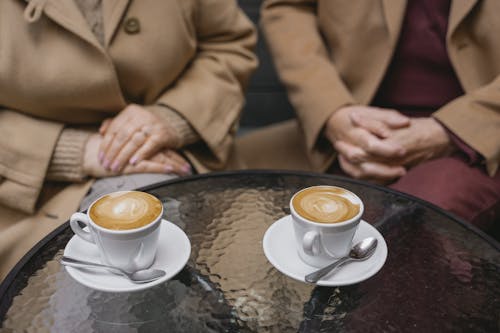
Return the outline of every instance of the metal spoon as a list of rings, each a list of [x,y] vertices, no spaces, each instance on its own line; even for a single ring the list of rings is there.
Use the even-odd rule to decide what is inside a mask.
[[[367,259],[374,253],[377,246],[377,239],[373,237],[368,237],[359,242],[352,247],[348,255],[332,263],[327,266],[305,276],[305,282],[315,283],[321,279],[324,276],[334,269],[348,262],[353,261],[362,261]]]
[[[166,275],[165,271],[157,269],[148,269],[140,270],[130,273],[116,267],[105,265],[98,263],[89,262],[65,256],[63,256],[60,261],[61,264],[68,266],[80,268],[88,268],[90,267],[107,269],[129,278],[132,282],[137,283],[145,283],[153,281],[162,277]]]

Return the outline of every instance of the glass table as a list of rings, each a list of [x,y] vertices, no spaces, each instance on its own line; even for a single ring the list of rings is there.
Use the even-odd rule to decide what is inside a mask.
[[[182,228],[190,239],[192,248],[190,259],[184,269],[171,280],[147,290],[130,293],[108,293],[89,289],[73,280],[58,261],[66,244],[73,234],[67,223],[46,237],[21,260],[0,287],[0,323],[3,331],[98,332],[365,332],[391,331],[396,332],[498,332],[500,323],[500,245],[478,230],[434,206],[418,199],[378,186],[334,176],[295,172],[244,171],[193,176],[154,185],[144,189],[160,198],[166,209],[166,218]],[[318,287],[291,279],[277,271],[266,259],[262,246],[263,235],[272,223],[287,214],[287,205],[292,194],[301,188],[319,184],[342,186],[358,194],[365,203],[364,220],[373,225],[382,233],[388,245],[388,256],[385,265],[376,275],[361,283],[343,287]]]

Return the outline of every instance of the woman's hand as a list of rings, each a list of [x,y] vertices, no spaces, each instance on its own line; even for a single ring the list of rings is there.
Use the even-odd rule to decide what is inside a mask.
[[[132,104],[128,106],[115,117],[104,121],[99,131],[103,137],[98,153],[99,161],[105,169],[117,172],[125,168],[128,164],[135,165],[140,162],[149,158],[166,148],[175,148],[178,140],[174,129],[153,113],[138,105]]]
[[[114,171],[104,168],[98,160],[98,151],[103,139],[98,133],[91,135],[86,145],[83,162],[83,169],[86,174],[92,177],[99,178],[125,174],[142,173],[174,173],[180,175],[187,175],[192,173],[191,168],[188,162],[179,154],[173,150],[169,149],[163,149],[147,159],[142,160],[133,165],[128,163],[121,171]]]

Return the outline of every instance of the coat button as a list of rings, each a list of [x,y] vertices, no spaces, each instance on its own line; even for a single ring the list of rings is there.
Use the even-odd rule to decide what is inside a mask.
[[[127,34],[136,34],[140,32],[140,23],[138,19],[134,17],[130,17],[132,18],[127,18],[124,23],[124,29]]]

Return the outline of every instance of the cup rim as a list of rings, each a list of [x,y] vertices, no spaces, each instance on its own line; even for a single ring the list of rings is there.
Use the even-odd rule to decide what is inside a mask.
[[[90,223],[96,228],[101,231],[110,233],[115,234],[132,234],[146,230],[152,227],[159,221],[161,221],[162,215],[163,217],[164,208],[162,204],[160,199],[153,195],[149,193],[143,191],[131,190],[124,190],[120,191],[116,191],[112,192],[102,195],[93,201],[87,210],[86,214]],[[152,196],[160,202],[161,206],[161,210],[159,214],[152,221],[145,225],[138,228],[120,230],[110,229],[101,226],[94,222],[89,213],[96,202],[102,198],[108,195],[118,193],[126,193],[129,192],[138,192],[145,193]]]
[[[358,195],[351,191],[343,187],[332,185],[314,185],[302,189],[294,193],[290,200],[289,204],[291,216],[299,219],[303,222],[315,226],[319,226],[325,228],[332,228],[345,226],[361,220],[361,218],[364,212],[364,203]],[[296,195],[306,190],[313,188],[317,188],[319,187],[338,188],[346,191],[353,195],[358,200],[360,207],[358,214],[352,217],[351,219],[339,222],[328,223],[316,222],[308,219],[297,213],[292,203]]]

